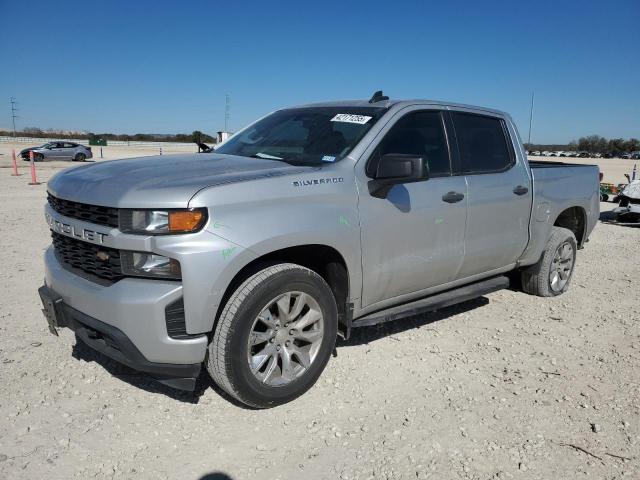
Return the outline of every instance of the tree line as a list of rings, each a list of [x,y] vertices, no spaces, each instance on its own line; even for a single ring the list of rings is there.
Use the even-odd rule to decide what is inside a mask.
[[[16,136],[22,136],[40,138],[73,139],[100,140],[98,139],[124,141],[143,141],[188,143],[192,142],[201,143],[215,143],[216,139],[212,136],[199,131],[194,131],[190,134],[184,133],[163,135],[139,133],[131,135],[127,134],[100,133],[86,132],[81,133],[75,132],[63,132],[50,129],[45,131],[36,127],[27,127],[22,130],[16,132]],[[0,130],[0,136],[13,136],[13,132]]]
[[[610,139],[597,135],[590,135],[572,141],[565,145],[559,144],[525,144],[525,148],[530,151],[571,151],[606,154],[607,153],[615,155],[640,151],[640,140],[634,138],[628,139],[618,138]]]

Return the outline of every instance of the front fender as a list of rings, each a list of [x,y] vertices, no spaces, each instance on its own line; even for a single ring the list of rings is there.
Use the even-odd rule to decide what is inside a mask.
[[[246,251],[251,253],[227,263],[228,268],[215,283],[212,303],[220,302],[225,288],[237,273],[251,261],[278,250],[305,245],[324,245],[335,249],[344,259],[348,270],[351,302],[359,301],[362,284],[360,230],[352,163],[335,172],[317,171],[294,178],[289,177],[267,178],[243,183],[217,186],[198,192],[189,203],[189,207],[208,207],[210,219],[206,228],[211,233],[239,247],[242,252]],[[342,180],[336,183],[321,183],[299,187],[301,180],[339,176]]]

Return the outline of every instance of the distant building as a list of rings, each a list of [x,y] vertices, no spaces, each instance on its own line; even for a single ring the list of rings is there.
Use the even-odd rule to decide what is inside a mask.
[[[232,134],[232,132],[222,131],[218,131],[217,134],[217,143],[219,144],[226,141]]]

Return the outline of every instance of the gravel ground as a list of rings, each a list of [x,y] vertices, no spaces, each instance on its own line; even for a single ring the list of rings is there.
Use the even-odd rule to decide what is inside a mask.
[[[338,343],[337,353],[315,387],[294,403],[266,411],[252,411],[232,403],[203,376],[196,394],[176,393],[82,346],[67,329],[57,338],[48,333],[36,290],[43,278],[42,254],[50,240],[42,214],[46,186],[27,186],[28,176],[12,177],[6,168],[0,169],[0,210],[3,226],[0,241],[0,478],[72,478],[291,479],[296,478],[325,479],[481,479],[504,478],[549,479],[597,478],[601,479],[640,478],[640,307],[638,303],[640,229],[600,224],[579,256],[571,290],[557,299],[542,299],[510,291],[498,292],[459,306],[383,326],[358,329],[350,341]],[[39,177],[45,181],[61,165],[56,162],[39,166]],[[603,211],[614,205],[601,204]]]

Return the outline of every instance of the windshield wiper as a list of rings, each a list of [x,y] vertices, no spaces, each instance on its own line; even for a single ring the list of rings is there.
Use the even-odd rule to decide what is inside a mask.
[[[281,157],[279,157],[260,152],[254,153],[256,154],[251,155],[251,157],[264,159],[281,160],[285,160]]]

